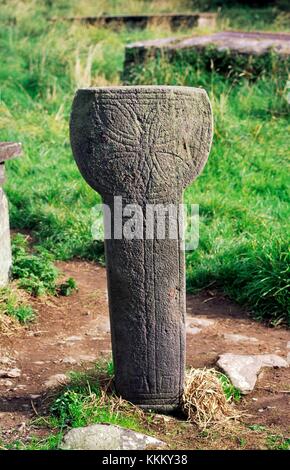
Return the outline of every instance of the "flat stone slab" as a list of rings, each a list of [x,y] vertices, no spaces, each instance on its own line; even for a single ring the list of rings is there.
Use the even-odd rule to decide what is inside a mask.
[[[157,26],[161,27],[162,26],[171,28],[173,30],[183,29],[197,27],[214,27],[216,24],[217,13],[207,13],[195,12],[193,13],[187,13],[181,14],[177,13],[159,14],[137,15],[90,16],[88,17],[74,17],[62,18],[62,20],[76,22],[103,27],[109,27],[113,29],[118,29],[121,27],[144,29],[148,27]],[[56,18],[53,18],[52,21],[60,21]]]
[[[215,321],[207,318],[193,317],[189,316],[188,318],[188,322],[192,325],[203,328],[206,328],[215,324]]]
[[[0,369],[0,378],[16,378],[20,377],[21,373],[21,370],[17,368],[10,368],[12,369],[4,370]]]
[[[220,356],[217,364],[225,373],[230,379],[233,385],[237,388],[244,394],[251,392],[254,388],[259,374],[263,367],[288,367],[288,364],[286,360],[274,354],[254,355],[238,355],[230,353],[227,353]]]
[[[257,338],[238,334],[224,333],[226,334],[223,334],[224,339],[225,339],[228,341],[235,343],[256,343],[258,342]]]
[[[290,34],[286,33],[243,32],[231,31],[226,31],[209,35],[195,36],[189,38],[181,39],[175,37],[163,39],[151,40],[142,42],[138,42],[127,45],[126,51],[134,50],[150,50],[159,49],[171,51],[183,49],[192,49],[201,50],[213,45],[219,51],[227,50],[242,54],[253,55],[261,55],[273,51],[280,55],[290,55]]]
[[[20,143],[10,142],[0,142],[0,163],[4,162],[11,159],[16,158],[22,154],[22,147]]]
[[[106,424],[96,424],[81,428],[71,429],[64,437],[60,448],[66,450],[145,450],[149,448],[163,448],[167,445],[158,439],[117,426]]]
[[[62,385],[66,385],[69,381],[69,377],[64,374],[60,373],[59,374],[55,374],[49,377],[47,381],[44,384],[45,388],[47,389],[51,389],[56,388]]]

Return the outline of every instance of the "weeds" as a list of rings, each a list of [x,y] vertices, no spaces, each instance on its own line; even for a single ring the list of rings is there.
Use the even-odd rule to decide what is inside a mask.
[[[13,326],[16,326],[15,323],[9,324],[9,320],[7,324],[7,317],[11,319],[17,320],[21,324],[26,324],[34,320],[36,314],[34,310],[28,303],[28,299],[22,296],[20,291],[12,287],[0,289],[0,330],[2,333],[8,330],[13,330]]]
[[[27,238],[20,234],[14,236],[12,243],[12,253],[13,257],[12,274],[13,278],[18,281],[18,286],[28,292],[35,297],[47,294],[67,296],[71,295],[77,288],[76,282],[73,278],[69,278],[64,282],[58,285],[57,282],[59,272],[53,264],[54,257],[45,250],[40,247],[36,247],[34,253],[31,252]]]
[[[62,429],[67,426],[72,427],[84,426],[95,423],[107,423],[116,424],[121,426],[139,431],[143,429],[146,419],[142,410],[116,396],[114,392],[111,375],[112,371],[111,363],[107,364],[97,364],[95,370],[84,373],[75,373],[71,374],[71,381],[54,399],[50,408],[50,412],[58,421],[58,426]]]

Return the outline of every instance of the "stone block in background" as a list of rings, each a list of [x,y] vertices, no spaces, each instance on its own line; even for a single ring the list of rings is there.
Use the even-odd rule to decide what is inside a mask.
[[[213,34],[183,38],[174,37],[135,42],[127,45],[125,51],[125,61],[123,75],[125,83],[135,83],[134,69],[138,66],[144,66],[148,60],[160,57],[165,58],[171,62],[179,62],[194,67],[198,67],[202,64],[206,69],[225,74],[245,73],[249,76],[256,76],[260,73],[278,71],[287,77],[290,64],[290,33],[282,33],[247,32],[237,31],[225,31]]]
[[[194,12],[192,13],[183,13],[185,14],[172,13],[136,15],[91,16],[87,17],[71,17],[61,18],[62,22],[64,20],[74,22],[79,22],[83,24],[93,25],[97,27],[108,27],[114,30],[118,30],[124,27],[131,29],[144,29],[148,27],[163,27],[168,28],[174,31],[199,27],[215,28],[216,24],[217,13],[199,12]],[[53,18],[52,21],[59,21],[59,18]]]
[[[9,213],[8,202],[2,186],[5,180],[5,164],[8,160],[13,159],[21,155],[22,148],[20,143],[10,142],[0,142],[0,287],[4,286],[8,283],[10,270],[12,263],[11,245],[10,236]]]
[[[8,281],[10,268],[11,268],[12,261],[10,241],[9,215],[8,206],[8,202],[5,194],[2,188],[0,186],[0,288],[6,285]]]

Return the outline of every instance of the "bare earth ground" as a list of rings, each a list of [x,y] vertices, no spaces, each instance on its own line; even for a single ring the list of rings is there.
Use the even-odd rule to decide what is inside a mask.
[[[34,307],[38,312],[38,320],[27,328],[22,328],[9,336],[0,337],[0,359],[10,360],[10,367],[20,369],[21,375],[16,378],[0,379],[0,440],[9,441],[25,437],[29,434],[46,435],[48,430],[30,428],[30,421],[37,413],[41,414],[41,404],[47,390],[46,382],[52,375],[87,368],[101,357],[109,357],[111,349],[108,312],[106,277],[105,269],[92,263],[75,261],[57,264],[65,278],[72,277],[77,281],[78,291],[68,297],[34,299]],[[266,435],[260,430],[250,430],[248,425],[264,425],[273,434],[289,438],[290,406],[290,369],[270,369],[265,369],[259,377],[254,391],[243,398],[237,407],[246,413],[241,419],[242,424],[235,424],[232,430],[213,431],[208,434],[202,433],[192,425],[179,419],[157,415],[152,424],[152,429],[158,437],[167,441],[172,448],[223,448],[227,449],[244,448],[265,448]],[[187,365],[196,367],[215,366],[219,354],[227,352],[242,354],[274,353],[283,357],[287,357],[287,343],[290,339],[289,331],[281,328],[269,328],[250,319],[242,309],[217,293],[208,291],[196,296],[189,295],[187,303],[188,320],[187,349]],[[223,336],[230,333],[257,338],[256,342],[233,342]],[[197,333],[196,326],[191,324],[193,318],[214,320],[207,326],[198,326],[202,329]]]

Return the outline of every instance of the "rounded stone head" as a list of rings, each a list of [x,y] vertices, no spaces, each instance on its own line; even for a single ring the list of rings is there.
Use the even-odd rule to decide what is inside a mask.
[[[79,89],[74,99],[70,124],[71,143],[74,156],[81,172],[88,184],[103,196],[119,196],[136,201],[159,200],[169,195],[180,194],[187,185],[198,176],[207,161],[212,139],[212,113],[209,100],[205,91],[197,88],[166,86],[124,86],[120,87],[107,87]]]

